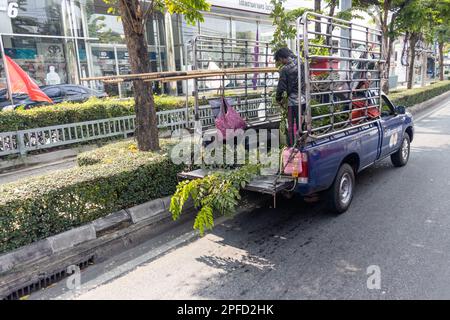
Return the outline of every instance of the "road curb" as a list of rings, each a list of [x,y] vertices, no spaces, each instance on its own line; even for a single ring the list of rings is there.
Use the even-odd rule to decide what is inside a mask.
[[[157,200],[150,201],[140,205],[127,209],[126,210],[130,216],[133,223],[135,224],[147,219],[160,215],[164,214],[165,208],[164,203],[162,199],[155,199]]]
[[[415,115],[425,110],[434,106],[441,101],[450,97],[450,91],[435,97],[422,103],[413,106],[406,109],[413,115]]]
[[[127,210],[122,210],[96,220],[88,224],[48,238],[0,256],[0,264],[3,269],[0,273],[1,280],[0,287],[0,299],[18,299],[62,279],[68,275],[67,267],[72,266],[86,267],[91,263],[104,261],[118,253],[128,250],[144,242],[169,230],[175,226],[192,220],[197,212],[191,200],[187,201],[183,209],[183,213],[178,221],[174,223],[168,210],[171,197],[166,197],[145,204],[131,210],[141,210],[155,208],[160,211],[160,203],[166,208],[157,214],[147,213],[139,216],[139,222],[133,223],[132,219]],[[253,198],[247,195],[243,199],[242,205],[237,208],[236,214],[257,208],[265,200],[261,197]]]
[[[169,208],[171,196],[153,200],[135,207],[113,213],[84,225],[47,238],[7,253],[0,256],[0,276],[2,280],[0,284],[0,300],[6,298],[12,294],[43,281],[43,278],[52,278],[54,273],[63,273],[69,265],[77,265],[82,261],[87,261],[93,258],[104,257],[119,252],[146,240],[148,235],[157,231],[156,225],[163,224],[169,225],[171,214]],[[194,211],[193,201],[187,201],[184,210],[184,217],[189,217]]]
[[[14,251],[4,254],[0,256],[0,275],[14,268],[15,266],[35,261],[43,257],[53,254],[51,243],[47,240],[49,239],[45,239],[20,248]]]
[[[75,246],[80,244],[86,242],[93,240],[97,238],[95,228],[91,223],[87,225],[72,229],[54,236],[48,237],[47,239],[49,242],[52,249],[53,254],[66,250],[70,249]]]
[[[121,229],[126,227],[132,224],[131,218],[125,209],[111,214],[105,217],[96,220],[91,223],[95,230],[97,237],[100,237],[106,233]]]

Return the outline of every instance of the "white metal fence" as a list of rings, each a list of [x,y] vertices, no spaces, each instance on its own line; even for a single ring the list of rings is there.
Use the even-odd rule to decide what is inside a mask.
[[[120,136],[126,137],[135,132],[135,115],[129,116],[52,126],[48,127],[0,133],[0,156],[15,154],[25,154],[31,150],[47,149],[60,146],[73,144],[111,137]],[[263,121],[278,115],[277,109],[272,106],[271,101],[268,101],[263,98],[247,100],[245,104],[238,101],[235,102],[235,108],[242,116],[250,122]],[[193,127],[194,111],[190,108],[178,109],[158,112],[157,114],[158,128],[172,130],[183,128]],[[214,125],[214,118],[210,106],[204,106],[200,108],[200,119],[204,127],[210,127]]]

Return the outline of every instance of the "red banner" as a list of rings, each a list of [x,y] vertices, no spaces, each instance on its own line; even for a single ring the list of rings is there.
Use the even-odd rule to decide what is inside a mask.
[[[44,93],[30,76],[17,64],[9,57],[5,55],[5,59],[11,87],[11,93],[23,93],[28,95],[32,101],[40,101],[52,103],[54,102]]]

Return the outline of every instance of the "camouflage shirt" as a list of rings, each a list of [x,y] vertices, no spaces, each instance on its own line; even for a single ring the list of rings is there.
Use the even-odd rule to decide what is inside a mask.
[[[297,59],[294,57],[290,59],[289,63],[282,67],[280,71],[280,75],[276,94],[276,98],[277,102],[282,102],[283,93],[286,92],[288,97],[288,106],[298,106],[298,99],[299,95],[298,90],[298,66]],[[302,63],[301,68],[301,74],[304,78],[304,67]],[[302,92],[304,92],[304,81],[302,81]]]

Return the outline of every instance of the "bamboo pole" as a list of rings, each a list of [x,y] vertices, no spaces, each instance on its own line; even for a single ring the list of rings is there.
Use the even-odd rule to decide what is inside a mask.
[[[137,80],[152,81],[161,81],[165,82],[186,80],[191,79],[220,76],[252,74],[255,73],[273,73],[279,70],[275,67],[257,67],[253,68],[233,68],[217,70],[198,70],[174,72],[159,72],[139,74],[112,76],[97,77],[83,78],[82,81],[102,81],[106,83],[118,83]]]

